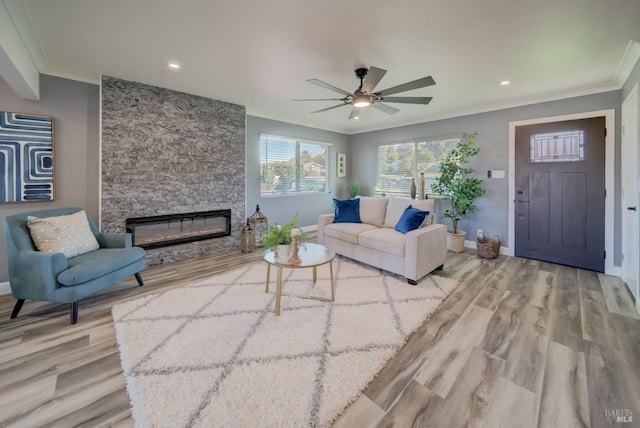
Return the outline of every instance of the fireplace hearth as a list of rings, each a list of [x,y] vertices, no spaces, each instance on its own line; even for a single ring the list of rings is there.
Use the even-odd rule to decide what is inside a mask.
[[[157,248],[197,241],[222,237],[231,235],[231,209],[209,211],[131,218],[126,219],[126,231],[132,234],[133,245],[148,249]]]

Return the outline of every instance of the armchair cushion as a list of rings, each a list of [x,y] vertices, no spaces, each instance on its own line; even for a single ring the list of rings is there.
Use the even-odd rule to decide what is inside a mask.
[[[85,211],[83,210],[72,214],[59,216],[39,218],[32,216],[28,216],[27,226],[29,229],[31,237],[37,249],[42,252],[53,253],[63,253],[67,258],[71,258],[98,249],[99,244],[91,230]]]
[[[73,286],[85,283],[115,271],[143,259],[145,252],[142,248],[136,247],[129,248],[103,248],[68,259],[68,264],[69,268],[59,274],[56,281],[65,286]]]

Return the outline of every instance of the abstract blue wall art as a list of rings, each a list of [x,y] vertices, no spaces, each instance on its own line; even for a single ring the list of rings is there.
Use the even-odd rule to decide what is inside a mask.
[[[0,112],[0,202],[19,202],[50,201],[54,199],[53,120],[52,116],[43,116],[31,114],[4,112]]]

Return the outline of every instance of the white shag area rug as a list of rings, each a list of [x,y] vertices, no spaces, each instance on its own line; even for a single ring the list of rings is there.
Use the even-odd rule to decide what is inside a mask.
[[[266,264],[262,262],[215,276],[186,287],[116,305],[112,310],[121,360],[132,407],[132,414],[136,427],[321,427],[330,425],[402,347],[410,334],[423,324],[458,284],[453,280],[431,275],[422,279],[417,286],[408,285],[402,278],[337,257],[333,262],[335,281],[335,301],[331,303],[298,298],[282,299],[284,307],[279,318],[274,315],[275,295],[265,293]],[[299,292],[307,289],[311,281],[312,269],[283,269],[284,291]],[[312,294],[330,297],[329,268],[325,265],[318,268],[318,282]],[[275,291],[275,269],[272,268],[270,291]]]

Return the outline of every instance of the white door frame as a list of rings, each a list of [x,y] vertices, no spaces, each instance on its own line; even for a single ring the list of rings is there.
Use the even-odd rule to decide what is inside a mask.
[[[626,208],[632,204],[638,207],[638,193],[640,189],[638,170],[638,137],[640,137],[640,99],[640,84],[636,84],[622,103],[621,171],[627,175],[621,177],[621,203],[622,228],[621,245],[623,256],[621,271],[621,277],[630,289],[636,300],[636,308],[640,313],[640,289],[638,280],[640,279],[639,268],[640,264],[638,246],[640,226],[638,222],[638,212],[630,213]],[[629,189],[624,184],[633,183],[633,189]],[[625,194],[625,190],[632,191],[632,195]],[[625,159],[625,155],[635,157],[632,159]],[[631,160],[630,170],[626,167]],[[632,224],[628,225],[630,219]]]
[[[545,123],[601,117],[605,116],[605,124],[607,131],[605,139],[605,186],[607,193],[607,197],[605,201],[605,250],[607,254],[605,261],[605,274],[619,276],[621,271],[619,266],[614,266],[614,213],[615,207],[614,203],[615,187],[614,175],[615,155],[615,109],[604,110],[549,117],[509,122],[509,165],[508,228],[509,233],[507,254],[513,256],[515,248],[515,132],[516,126],[522,126]]]

